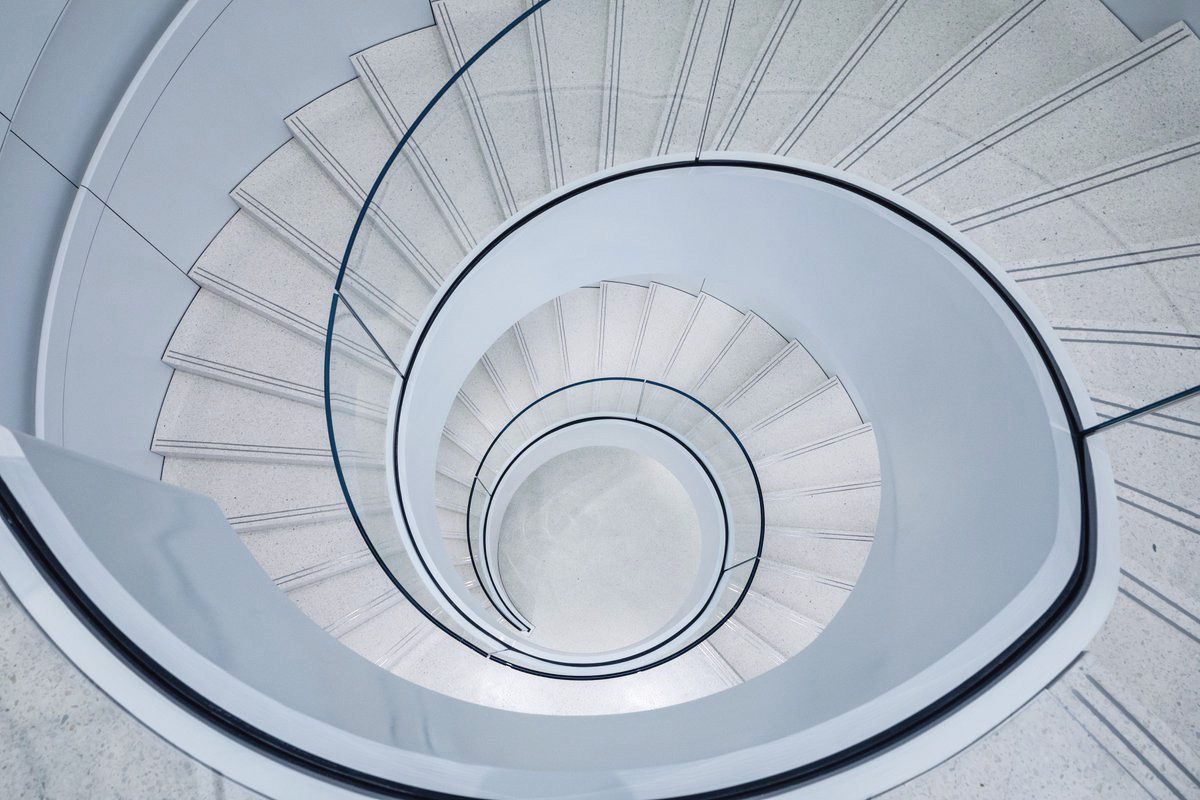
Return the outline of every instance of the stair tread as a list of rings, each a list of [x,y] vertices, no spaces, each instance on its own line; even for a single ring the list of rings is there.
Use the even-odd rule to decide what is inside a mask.
[[[598,168],[602,169],[658,155],[661,117],[679,88],[680,54],[686,43],[700,4],[692,0],[661,0],[653,3],[611,2],[607,33],[608,51],[606,63],[604,103],[600,129],[601,157]]]
[[[466,107],[457,91],[447,93],[413,133],[401,156],[413,166],[412,179],[403,177],[409,173],[398,173],[389,191],[399,197],[404,192],[431,194],[461,245],[468,248],[484,238],[504,219],[496,194],[478,190],[491,183]],[[352,58],[366,90],[398,140],[403,137],[454,73],[437,26],[430,26],[375,45]]]
[[[1185,139],[1200,137],[1200,41],[1182,24],[1172,27],[1074,83],[1024,109],[980,139],[980,143],[924,168],[899,185],[901,191],[945,218],[958,221],[1018,198],[1059,186],[1068,179],[1128,161],[1129,157]],[[1169,104],[1162,103],[1164,97],[1173,98]]]
[[[869,126],[861,129],[861,138],[833,160],[833,164],[889,186],[920,167],[977,140],[1020,109],[1050,95],[1079,76],[1136,45],[1136,37],[1106,8],[1093,0],[1031,0],[984,31],[889,112],[882,126]]]
[[[276,460],[297,463],[331,463],[327,424],[323,408],[182,372],[176,372],[169,386],[159,418],[152,450],[164,455],[233,459]],[[379,458],[378,453],[358,452],[356,446],[338,444],[341,457]],[[363,422],[377,429],[382,441],[383,427],[381,422]]]
[[[715,149],[751,152],[770,152],[793,121],[799,118],[836,65],[840,63],[883,4],[883,0],[788,0],[781,7],[753,62],[752,70],[744,77],[735,101],[716,127],[719,133],[715,140]]]
[[[887,112],[944,65],[945,61],[1001,16],[1008,16],[1023,0],[990,0],[968,3],[939,0],[891,0],[884,5],[826,79],[820,94],[816,95],[773,148],[774,152],[819,163],[829,163],[862,132],[876,126]]]
[[[517,35],[497,41],[468,72],[468,79],[459,81],[456,88],[467,108],[489,173],[506,216],[510,216],[542,197],[553,187],[547,173],[533,53],[525,36]],[[432,4],[434,15],[452,66],[457,69],[528,8],[524,0],[496,0],[485,5],[462,0],[435,0]]]
[[[595,172],[600,162],[599,124],[602,117],[607,46],[608,4],[583,0],[557,0],[541,8],[525,25],[534,57],[535,83],[538,91],[547,169],[553,189],[588,176]]]
[[[1131,157],[1126,161],[1092,172],[1078,174],[1062,182],[1060,189],[1037,191],[1025,198],[1012,198],[999,208],[956,221],[955,225],[1002,266],[1032,259],[1052,259],[1062,255],[1099,249],[1123,249],[1131,242],[1163,241],[1195,236],[1195,212],[1194,189],[1200,176],[1200,136]]]
[[[325,349],[314,341],[203,288],[197,294],[176,329],[164,355],[164,361],[177,369],[323,407],[325,394],[324,377]],[[360,396],[349,397],[339,393],[337,401],[350,404],[362,413],[383,418],[388,408],[373,400],[390,395],[392,378],[365,360],[353,359],[343,362],[343,369],[357,369],[359,385],[371,384],[369,390]]]
[[[381,117],[359,78],[343,84],[310,102],[289,117],[287,122],[297,140],[356,206],[363,204],[380,171],[399,142]],[[398,190],[402,186],[420,185],[410,160],[402,159],[393,165],[388,178],[373,198],[373,208],[379,211],[371,223],[388,229],[408,264],[427,282],[436,287],[455,267],[465,253],[433,198]]]

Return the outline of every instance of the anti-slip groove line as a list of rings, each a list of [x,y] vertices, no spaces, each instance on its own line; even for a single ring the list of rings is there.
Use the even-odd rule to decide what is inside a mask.
[[[535,76],[539,83],[542,111],[547,144],[547,156],[552,184],[555,188],[562,186],[565,181],[565,171],[563,166],[557,112],[553,89],[553,82],[550,70],[549,51],[545,29],[544,13],[539,12],[531,17],[531,28],[535,61]]]
[[[1052,279],[1106,271],[1110,270],[1153,265],[1200,257],[1200,253],[1185,253],[1180,255],[1166,256],[1138,261],[1131,261],[1108,265],[1042,275],[1013,278],[1018,283]],[[1010,270],[1010,273],[1021,272],[1052,268],[1059,265],[1042,266],[1022,268],[1017,270]]]
[[[1113,481],[1117,486],[1136,493],[1144,497],[1180,512],[1196,518],[1200,520],[1200,513],[1195,512],[1152,493],[1134,486],[1122,480],[1117,479]]]
[[[460,242],[468,248],[474,246],[475,240],[461,212],[428,158],[415,138],[409,138],[406,148],[407,160],[413,165],[422,181],[433,194],[435,200],[444,212],[442,216],[447,219]],[[384,104],[398,134],[403,139],[409,130],[409,126],[401,115],[369,60],[364,56],[357,60],[363,74]]]
[[[1187,38],[1185,32],[1180,31],[1138,51],[1104,70],[1081,81],[1026,112],[1010,122],[930,166],[895,187],[896,192],[908,194],[982,153],[1091,92],[1124,75],[1146,61],[1158,55]]]
[[[681,63],[676,75],[669,102],[655,149],[655,155],[662,155],[668,152],[681,109],[700,43],[701,34],[712,0],[700,0],[694,10],[686,39]]]
[[[1059,325],[1054,328],[1060,331],[1108,333],[1154,336],[1175,337],[1193,339],[1200,339],[1200,334],[1185,332],[1157,331],[1136,329],[1125,329]]]
[[[415,272],[436,289],[442,279],[431,262],[407,235],[396,221],[381,207],[373,205],[371,211],[372,215],[404,252]],[[300,117],[293,117],[291,121],[296,130],[319,152],[323,160],[330,165],[341,179],[342,186],[348,188],[360,206],[364,204],[366,192],[350,173]]]
[[[498,147],[471,72],[467,70],[461,74],[459,87],[475,120],[481,138],[486,161],[496,182],[496,188],[505,207],[506,217],[517,213],[518,207],[516,198],[499,153]],[[442,3],[435,3],[434,8],[439,20],[439,28],[443,30],[451,51],[450,55],[457,65],[462,66],[466,61],[453,19],[448,7]]]
[[[1200,394],[1200,385],[1197,385],[1157,401],[1109,419],[1082,431],[1082,435],[1086,437],[1136,418],[1143,416],[1184,401]]]
[[[715,66],[710,84],[695,151],[695,158],[698,160],[703,150],[713,106],[723,65],[737,0],[730,0],[727,10],[720,41]],[[700,290],[703,291],[703,280]]]
[[[714,149],[722,150],[729,149],[756,96],[758,91],[778,52],[783,39],[789,31],[801,4],[801,0],[789,0],[788,5],[783,8],[776,20],[767,43],[759,54],[755,67],[741,93],[730,117],[716,143]]]
[[[1188,800],[1144,754],[1103,714],[1076,689],[1072,689],[1072,694],[1125,748],[1131,754],[1167,788],[1180,800]]]
[[[1200,242],[1190,242],[1183,244],[1144,249],[1125,252],[1084,257],[1062,261],[1044,263],[1031,266],[1014,268],[1006,270],[1010,274],[1064,266],[1072,266],[1124,258],[1132,258],[1137,256],[1164,253],[1172,253],[1179,250],[1197,249],[1198,253],[1188,254],[1181,257],[1193,257],[1200,256]],[[1152,258],[1141,261],[1130,261],[1127,265],[1134,266],[1144,263],[1155,263],[1160,259]]]
[[[1200,350],[1200,345],[1183,345],[1147,342],[1139,342],[1126,340],[1104,339],[1093,339],[1062,337],[1061,341],[1068,343],[1114,345],[1134,346],[1164,349],[1187,350]]]
[[[1200,151],[1183,152],[1197,147],[1200,142],[1193,142],[1186,145],[1163,152],[1099,173],[1075,180],[1062,186],[1040,192],[996,208],[981,212],[951,223],[965,233],[1042,207],[1057,202],[1125,180],[1130,179],[1199,155]],[[1001,210],[1027,204],[1031,204],[1008,213],[967,226],[965,222],[990,216]],[[1136,166],[1165,158],[1169,159],[1123,174],[1119,174]],[[1110,175],[1116,175],[1108,180],[1099,180]]]
[[[1181,762],[1175,754],[1165,745],[1122,703],[1113,695],[1090,673],[1085,673],[1084,677],[1090,683],[1104,696],[1106,700],[1118,710],[1129,722],[1135,726],[1146,739],[1169,760],[1196,786],[1200,788],[1200,778]]]
[[[604,96],[604,124],[602,130],[602,149],[599,169],[605,169],[614,166],[619,115],[620,82],[623,52],[624,0],[611,0],[608,28],[608,41],[607,90]]]
[[[935,97],[1010,32],[1015,29],[1047,0],[1030,0],[995,26],[970,50],[950,64],[916,93],[914,97],[882,122],[870,133],[848,149],[845,156],[841,157],[833,167],[847,170],[868,154],[923,106]]]
[[[337,297],[346,307],[349,312],[383,357],[402,380],[407,380],[404,374],[395,363],[382,345],[364,321],[356,311],[346,296],[340,292],[336,292]]]
[[[786,155],[797,143],[865,57],[906,5],[907,0],[892,0],[891,5],[880,15],[860,40],[850,55],[811,102],[808,108],[792,129],[773,150],[775,155]]]
[[[1118,501],[1170,524],[1194,534],[1200,535],[1200,528],[1193,527],[1162,513],[1149,508],[1126,498],[1118,496]]]
[[[1123,568],[1120,571],[1122,575],[1169,606],[1176,611],[1188,619],[1200,629],[1200,617],[1192,613],[1172,599],[1158,590],[1148,584],[1127,570]]]

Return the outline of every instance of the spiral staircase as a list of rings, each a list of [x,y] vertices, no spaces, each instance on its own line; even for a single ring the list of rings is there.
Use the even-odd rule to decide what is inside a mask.
[[[545,717],[547,741],[577,735],[557,722],[588,717],[618,742],[623,728],[710,708],[709,766],[681,778],[682,766],[640,780],[646,761],[621,752],[611,780],[574,785],[568,756],[527,785],[529,795],[746,796],[786,790],[855,797],[887,789],[976,742],[947,763],[887,796],[963,796],[984,785],[1014,796],[1200,797],[1196,442],[1200,424],[1200,41],[1182,22],[1141,42],[1098,0],[432,0],[435,24],[349,55],[357,76],[299,108],[285,120],[292,135],[231,191],[238,210],[187,273],[199,287],[161,358],[173,370],[150,449],[163,458],[162,481],[212,498],[271,583],[331,639],[405,683],[497,713]],[[844,642],[861,646],[863,675],[921,658],[870,649],[877,632],[856,625],[855,602],[879,602],[858,589],[925,568],[895,541],[920,537],[899,495],[958,529],[940,581],[947,631],[966,617],[973,587],[952,575],[958,557],[988,571],[1017,573],[1001,543],[981,533],[1034,495],[954,499],[904,472],[907,454],[973,453],[1007,475],[1001,438],[949,422],[899,440],[889,426],[957,379],[955,354],[969,352],[995,385],[962,374],[963,396],[1001,430],[1011,413],[1013,453],[1024,453],[1026,396],[1059,398],[1033,437],[1071,491],[1059,491],[1047,529],[1074,533],[996,605],[995,620],[1020,610],[1026,634],[987,622],[978,635],[1004,652],[979,659],[964,683],[945,665],[899,688],[907,729],[891,706],[849,730],[812,726],[830,742],[849,744],[808,764],[809,740],[778,738],[783,750],[733,763],[757,741],[718,722],[769,705],[738,705],[757,686],[765,697]],[[728,233],[703,204],[716,196],[726,206],[753,206],[774,191],[814,192],[814,208],[856,209],[955,259],[973,298],[925,354],[879,308],[913,320],[952,317],[956,295],[934,285],[947,270],[906,274],[904,247],[879,240],[870,283],[854,273],[840,285],[838,251],[820,238],[837,227],[730,210]],[[1006,680],[1026,685],[928,752],[877,766],[902,736],[916,736]],[[917,389],[889,400],[832,332],[839,321],[903,355],[886,357]],[[362,784],[371,790],[505,796],[518,784],[406,767],[395,784]],[[777,287],[751,253],[712,246],[748,226],[797,226]],[[1092,760],[1070,778],[1003,765],[1021,758],[1038,765],[1039,741],[1076,740]],[[1047,662],[1037,661],[1095,596],[1107,619]],[[1035,377],[1008,375],[1020,358],[986,338],[995,317],[1013,334]],[[637,220],[702,219],[665,246]],[[880,617],[878,623],[937,641],[940,621]],[[469,763],[473,752],[440,738],[449,728],[425,731],[433,753]],[[822,686],[795,695],[820,712]],[[800,307],[777,288],[803,282]]]

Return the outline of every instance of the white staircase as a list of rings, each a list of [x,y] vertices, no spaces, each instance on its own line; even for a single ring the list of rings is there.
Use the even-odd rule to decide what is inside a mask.
[[[605,168],[666,154],[730,151],[811,159],[891,188],[956,226],[1006,269],[1060,332],[1101,413],[1114,416],[1200,382],[1200,199],[1200,43],[1182,24],[1140,43],[1096,0],[993,0],[971,3],[924,0],[669,0],[554,0],[475,64],[429,113],[399,156],[348,269],[342,293],[379,342],[346,325],[333,344],[370,397],[382,393],[431,299],[473,246],[549,192]],[[189,273],[202,286],[163,357],[175,370],[152,447],[165,457],[164,479],[214,496],[266,571],[319,625],[387,670],[447,694],[505,708],[548,713],[592,713],[657,707],[719,691],[774,666],[813,641],[847,597],[868,554],[877,514],[880,474],[872,436],[839,380],[751,310],[661,284],[604,283],[566,293],[513,324],[469,376],[447,420],[439,462],[439,516],[446,547],[469,582],[462,500],[483,449],[518,409],[561,385],[606,375],[652,378],[691,393],[713,408],[743,439],[763,480],[768,528],[760,568],[737,614],[703,645],[646,674],[575,684],[521,674],[481,658],[433,628],[403,600],[368,554],[342,498],[331,457],[323,407],[323,347],[332,287],[356,216],[385,159],[456,69],[528,3],[435,0],[436,26],[385,42],[351,57],[359,77],[319,97],[286,120],[296,137],[264,160],[232,193],[240,208]],[[1124,574],[1117,609],[1091,654],[1055,685],[1074,715],[1054,718],[1101,738],[1150,784],[1186,797],[1200,791],[1196,715],[1179,712],[1177,697],[1200,695],[1196,617],[1200,605],[1199,496],[1194,481],[1200,415],[1193,406],[1150,416],[1107,434],[1122,503]],[[356,395],[330,398],[381,437],[389,410]],[[652,410],[686,435],[698,420],[679,404]],[[627,398],[600,391],[572,414],[619,405]],[[383,496],[355,499],[362,514],[390,514]],[[1134,756],[1147,741],[1157,747],[1153,770]],[[1177,691],[1140,690],[1151,673]]]

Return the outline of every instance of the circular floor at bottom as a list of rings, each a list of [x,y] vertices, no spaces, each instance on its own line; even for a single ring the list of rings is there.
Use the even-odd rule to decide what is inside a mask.
[[[529,476],[516,491],[502,521],[498,543],[500,578],[513,602],[535,628],[530,640],[546,648],[576,653],[597,653],[632,645],[662,630],[680,611],[696,581],[701,547],[698,516],[684,487],[668,469],[650,457],[622,447],[594,446],[572,450],[548,461]]]

